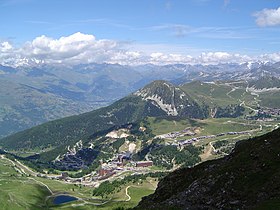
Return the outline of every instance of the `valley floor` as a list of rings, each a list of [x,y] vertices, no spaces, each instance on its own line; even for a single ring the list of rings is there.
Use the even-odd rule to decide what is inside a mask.
[[[17,161],[13,161],[6,158],[3,154],[0,157],[0,202],[2,206],[1,209],[6,210],[14,210],[29,209],[31,210],[40,209],[110,209],[120,207],[132,207],[136,205],[142,197],[154,192],[157,182],[151,179],[142,183],[127,184],[129,185],[123,187],[119,192],[111,196],[109,196],[103,199],[92,196],[92,187],[68,183],[60,181],[37,177],[35,172],[25,166]],[[79,199],[78,200],[62,205],[55,205],[51,203],[54,197],[61,194],[70,195]]]
[[[41,174],[32,170],[17,160],[13,160],[9,159],[2,154],[0,157],[0,203],[3,204],[3,209],[12,210],[29,209],[31,210],[40,209],[113,209],[119,207],[129,208],[136,206],[143,196],[153,193],[157,186],[158,178],[150,178],[134,183],[130,182],[123,185],[118,191],[108,195],[95,197],[93,195],[93,190],[103,182],[107,181],[120,180],[126,176],[136,173],[144,174],[149,172],[164,171],[171,171],[154,166],[140,169],[128,167],[112,176],[105,179],[92,182],[86,180],[77,182],[70,178],[64,180],[57,178],[61,175],[49,174]],[[237,141],[268,132],[278,127],[279,123],[277,121],[271,122],[224,118],[222,119],[210,119],[193,122],[197,128],[195,137],[191,136],[180,136],[180,131],[184,129],[189,125],[184,121],[162,120],[155,123],[153,118],[149,118],[151,128],[155,134],[164,136],[164,143],[178,146],[184,142],[195,138],[199,139],[190,143],[197,147],[203,148],[200,157],[202,162],[220,157],[228,154],[234,146]],[[58,195],[70,195],[78,199],[66,204],[54,205],[52,200]],[[163,133],[167,131],[179,135],[174,137],[168,133]]]

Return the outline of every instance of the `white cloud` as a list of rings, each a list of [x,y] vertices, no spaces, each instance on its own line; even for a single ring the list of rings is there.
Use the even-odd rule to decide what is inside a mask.
[[[136,51],[120,51],[113,53],[113,54],[109,59],[107,62],[110,63],[117,63],[123,65],[140,65],[144,63],[146,58],[144,54],[140,52]]]
[[[280,53],[278,52],[279,53],[265,54],[264,54],[260,56],[260,60],[264,61],[279,62],[280,60]]]
[[[11,44],[10,43],[5,41],[5,42],[0,43],[0,64],[5,65],[10,65],[10,63],[13,63],[15,59],[13,58],[15,57],[14,50]]]
[[[12,66],[37,65],[43,64],[54,65],[58,64],[72,66],[70,65],[96,63],[117,63],[123,65],[138,65],[150,63],[158,65],[173,64],[179,63],[186,64],[206,64],[229,63],[233,62],[240,63],[259,60],[276,62],[280,60],[280,53],[265,54],[259,56],[251,57],[247,55],[236,54],[227,52],[212,52],[202,53],[198,56],[193,56],[181,53],[175,53],[155,47],[147,51],[147,46],[141,47],[139,44],[135,49],[128,43],[119,42],[114,40],[96,39],[95,36],[78,32],[69,36],[63,37],[56,39],[45,36],[40,36],[31,41],[25,43],[20,47],[14,47],[10,42],[0,42],[0,64]],[[133,48],[133,50],[128,49]]]
[[[207,53],[203,53],[200,55],[198,60],[202,63],[209,64],[226,63],[232,63],[230,62],[236,63],[240,63],[250,61],[253,59],[246,55],[235,54],[231,54],[226,52],[209,52]]]
[[[189,55],[175,54],[166,54],[158,52],[154,52],[156,53],[151,53],[149,57],[149,62],[158,65],[167,64],[184,63],[192,63],[194,61],[193,57]]]
[[[271,26],[275,26],[280,25],[280,7],[277,9],[264,9],[261,11],[256,12],[252,15],[256,17],[256,21],[257,25],[262,26],[260,27]]]
[[[0,46],[0,52],[4,53],[2,52],[9,52],[7,51],[12,50],[12,45],[8,42],[2,42]]]
[[[62,37],[58,39],[55,39],[44,36],[37,37],[32,41],[25,44],[21,50],[22,56],[35,58],[43,61],[46,63],[61,63],[62,61],[67,63],[84,62],[98,62],[106,58],[112,49],[116,50],[118,43],[114,41],[110,40],[96,40],[93,35],[83,34],[79,32],[74,34],[67,37]]]

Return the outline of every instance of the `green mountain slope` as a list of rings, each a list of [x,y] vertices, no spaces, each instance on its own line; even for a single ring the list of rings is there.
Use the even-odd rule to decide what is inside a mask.
[[[95,108],[100,107],[101,103],[97,107],[97,103],[86,103],[79,99],[75,100],[58,95],[54,93],[49,93],[42,89],[30,86],[12,81],[7,80],[4,78],[0,78],[0,138],[13,133],[17,131],[26,129],[44,122],[60,118],[64,116],[69,116],[80,113],[93,110]],[[68,88],[68,93],[72,93],[71,92]],[[75,94],[81,96],[78,92]],[[107,105],[109,103],[102,103]]]
[[[209,107],[224,106],[225,106],[238,103],[238,99],[241,99],[243,93],[245,92],[244,98],[250,97],[250,93],[246,94],[245,90],[246,86],[246,82],[242,81],[238,83],[234,82],[235,83],[225,82],[215,82],[207,83],[199,81],[195,81],[193,82],[187,83],[181,86],[181,89],[186,91],[195,99],[200,102],[206,103]]]
[[[63,146],[72,145],[81,139],[85,143],[98,134],[121,126],[127,124],[141,120],[147,116],[151,116],[155,117],[160,116],[166,116],[174,114],[192,118],[204,118],[206,115],[204,109],[199,106],[196,102],[189,97],[186,99],[180,98],[180,94],[185,94],[179,89],[175,88],[175,86],[163,81],[156,81],[135,93],[124,98],[107,107],[83,114],[49,122],[1,139],[0,144],[3,148],[15,150],[22,149],[36,149],[40,150],[48,148],[52,149],[56,147]],[[145,92],[150,94],[145,96]],[[181,108],[183,104],[186,108]]]
[[[90,63],[92,64],[69,66],[61,65],[55,66],[51,65],[42,65],[19,67],[16,68],[0,65],[0,138],[11,134],[40,124],[48,121],[91,111],[98,108],[106,106],[124,97],[151,82],[158,79],[171,80],[181,77],[184,73],[184,66],[179,68],[175,66],[157,66],[153,65],[133,66],[127,66],[116,64],[102,64]]]
[[[276,77],[270,76],[264,76],[260,78],[259,79],[250,81],[249,83],[249,87],[251,87],[257,89],[261,89],[276,88],[280,88],[280,79]]]
[[[280,129],[259,137],[239,142],[234,150],[230,155],[220,159],[205,162],[192,168],[184,168],[171,173],[160,182],[155,193],[147,197],[144,197],[136,209],[279,209],[280,205],[280,167]]]
[[[264,101],[272,102],[276,105],[279,101],[279,91],[273,91],[273,98],[268,92],[262,93],[256,93],[248,87],[247,81],[242,81],[203,83],[198,81],[189,83],[181,86],[175,86],[165,81],[160,81],[153,82],[134,93],[122,99],[107,107],[86,113],[49,122],[4,138],[0,140],[0,146],[7,150],[30,150],[39,152],[52,151],[47,155],[49,159],[53,159],[58,155],[66,151],[66,147],[75,145],[78,141],[82,140],[84,146],[89,146],[88,143],[94,141],[97,137],[107,133],[112,130],[128,124],[138,122],[142,120],[146,117],[169,117],[187,118],[202,119],[210,117],[214,118],[229,117],[237,117],[247,115],[253,116],[257,113],[260,105],[262,106]]]
[[[0,144],[5,148],[9,149],[30,148],[44,148],[50,146],[54,147],[62,145],[72,144],[79,140],[89,138],[93,134],[99,131],[106,130],[115,126],[128,123],[138,119],[144,114],[145,105],[138,97],[130,96],[132,97],[125,98],[117,102],[110,106],[79,115],[65,118],[49,122],[32,128],[15,134],[2,139]]]
[[[174,116],[183,116],[193,118],[203,118],[208,117],[207,108],[202,105],[199,105],[197,101],[192,98],[188,93],[188,92],[181,89],[165,81],[155,81],[133,94],[139,96],[143,99],[147,101],[151,101],[155,106],[166,112],[167,115]]]

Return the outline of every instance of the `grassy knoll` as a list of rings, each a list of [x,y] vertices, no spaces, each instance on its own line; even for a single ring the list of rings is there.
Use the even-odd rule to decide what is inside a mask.
[[[187,92],[194,98],[199,102],[203,102],[210,105],[211,106],[215,104],[219,104],[221,106],[225,106],[234,103],[236,103],[236,99],[233,98],[227,95],[232,89],[232,88],[226,85],[222,84],[203,83],[199,82],[191,82],[193,83],[188,83],[180,87],[185,91]]]
[[[202,128],[200,135],[213,135],[221,133],[230,132],[236,132],[241,131],[250,130],[258,128],[258,125],[252,124],[249,122],[242,119],[222,118],[217,118],[213,119],[206,119],[198,122],[200,122],[204,124],[204,125]]]
[[[264,123],[256,121],[250,121],[239,118],[211,118],[203,120],[197,120],[183,119],[177,120],[167,119],[153,118],[148,118],[149,126],[155,135],[163,134],[174,131],[181,131],[188,127],[201,127],[201,132],[197,135],[210,135],[217,134],[225,132],[230,132],[235,131],[235,132],[255,129],[259,128],[260,125],[271,124],[273,125],[277,123],[275,122]]]
[[[0,158],[0,197],[1,209],[14,210],[28,209],[33,210],[40,209],[44,209],[46,208],[45,204],[45,200],[46,196],[51,195],[46,188],[40,185],[21,174],[17,172],[11,162]]]
[[[186,119],[159,118],[149,117],[148,120],[149,126],[152,131],[153,134],[156,135],[167,133],[175,131],[180,131],[186,128],[187,127],[199,126],[203,125],[199,122],[194,120]]]
[[[151,179],[146,179],[149,181],[145,181],[141,183],[134,183],[128,184],[122,187],[122,189],[117,193],[113,195],[112,196],[112,200],[106,204],[102,206],[96,208],[96,209],[107,210],[111,210],[118,207],[129,208],[136,206],[138,204],[142,197],[146,196],[153,193],[156,187],[156,183]],[[131,186],[128,189],[128,193],[131,198],[128,202],[127,200],[128,198],[126,195],[125,190],[127,186]]]
[[[260,105],[266,107],[272,107],[279,108],[279,99],[280,95],[279,92],[266,92],[262,93],[259,93],[259,98],[258,98],[260,101]]]
[[[152,183],[154,182],[150,180],[149,181],[145,181],[142,183],[136,184],[138,183],[124,185],[120,191],[114,194],[110,195],[106,198],[102,199],[101,197],[95,197],[95,198],[91,200],[87,200],[87,202],[76,201],[68,204],[51,207],[51,209],[62,209],[85,210],[110,210],[122,207],[126,209],[131,208],[137,205],[143,196],[146,196],[153,193],[156,187],[156,183]],[[129,185],[130,186],[127,191],[128,191],[128,195],[132,198],[130,200],[126,200],[129,198],[126,195],[126,189]],[[94,205],[97,203],[102,203],[102,201],[106,202],[105,204],[101,205]]]

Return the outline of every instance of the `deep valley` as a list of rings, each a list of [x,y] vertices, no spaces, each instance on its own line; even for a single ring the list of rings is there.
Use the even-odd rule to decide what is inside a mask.
[[[260,84],[263,78],[257,80],[219,81],[207,82],[195,81],[177,86],[165,81],[155,81],[109,106],[86,113],[49,122],[21,132],[11,135],[0,140],[2,154],[1,158],[3,169],[2,179],[4,183],[11,182],[11,186],[19,181],[16,177],[20,177],[21,182],[30,182],[30,186],[39,189],[33,193],[39,193],[37,203],[30,204],[22,203],[20,198],[12,189],[2,191],[15,202],[17,207],[7,204],[8,208],[30,208],[34,205],[41,208],[109,209],[116,208],[130,208],[135,207],[142,197],[154,192],[158,182],[163,183],[168,172],[179,173],[185,168],[200,167],[202,162],[230,156],[235,147],[241,140],[250,139],[278,129],[280,122],[279,104],[277,103],[279,96],[278,82],[273,86],[258,89],[256,85]],[[75,199],[68,203],[58,205],[52,201],[56,197],[62,195],[73,196]],[[147,208],[144,200],[138,208]],[[7,180],[9,176],[13,177],[18,181]],[[148,204],[151,208],[157,208],[156,203],[152,205]],[[178,203],[178,209],[182,203]]]

